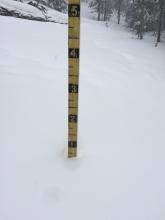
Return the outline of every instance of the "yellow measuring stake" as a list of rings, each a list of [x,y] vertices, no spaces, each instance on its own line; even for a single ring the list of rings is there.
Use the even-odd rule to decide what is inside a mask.
[[[69,91],[68,100],[68,151],[68,156],[69,158],[78,156],[77,155],[77,141],[78,119],[78,104],[79,82],[79,68],[80,38],[80,0],[69,0],[68,9],[68,60],[69,68],[68,66],[69,72],[69,78],[68,93]]]

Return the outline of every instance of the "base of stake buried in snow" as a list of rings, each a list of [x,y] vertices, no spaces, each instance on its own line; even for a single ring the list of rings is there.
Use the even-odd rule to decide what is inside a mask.
[[[68,149],[66,149],[68,148],[64,149],[63,153],[63,157],[66,158],[75,160],[76,158],[76,160],[79,159],[83,158],[86,154],[85,150],[79,146],[78,150],[77,151],[76,157],[68,157]]]

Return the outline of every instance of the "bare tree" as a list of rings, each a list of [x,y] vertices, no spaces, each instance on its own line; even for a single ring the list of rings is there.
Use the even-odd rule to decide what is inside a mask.
[[[160,42],[161,38],[160,40],[161,36],[161,34],[163,19],[164,5],[164,0],[159,0],[159,16],[158,25],[157,38],[157,42]]]
[[[117,11],[118,17],[118,24],[120,24],[121,10],[121,8],[123,0],[118,0],[118,7]]]

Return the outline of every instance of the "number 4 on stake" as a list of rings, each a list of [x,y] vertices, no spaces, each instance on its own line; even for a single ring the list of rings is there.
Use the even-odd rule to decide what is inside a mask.
[[[69,93],[68,98],[68,156],[69,158],[76,157],[77,155],[77,141],[78,119],[78,99],[79,77],[79,58],[80,36],[80,0],[69,0],[68,11],[68,57],[69,71],[68,75],[69,79],[68,92]]]

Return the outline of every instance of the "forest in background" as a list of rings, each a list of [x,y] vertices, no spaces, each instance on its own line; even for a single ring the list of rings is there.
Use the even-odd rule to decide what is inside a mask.
[[[130,29],[134,31],[138,38],[142,40],[146,32],[152,31],[156,39],[156,47],[158,42],[161,42],[161,34],[165,28],[165,0],[83,0],[87,2],[92,12],[97,14],[97,21],[109,21],[114,14],[117,19],[117,23],[120,25],[121,17],[125,19],[127,25]],[[40,8],[40,5],[44,5],[53,9],[66,13],[67,11],[67,0],[35,0],[31,1],[23,0],[14,0],[21,2],[30,2],[34,6]]]
[[[138,37],[138,38],[142,40],[145,32],[153,31],[155,36],[156,36],[156,41],[159,42],[161,41],[161,33],[165,28],[165,1],[163,0],[91,0],[89,3],[89,7],[93,8],[93,12],[96,12],[98,21],[106,21],[110,20],[111,16],[116,13],[118,25],[119,23],[120,25],[121,16],[124,17],[128,27],[132,29]]]

